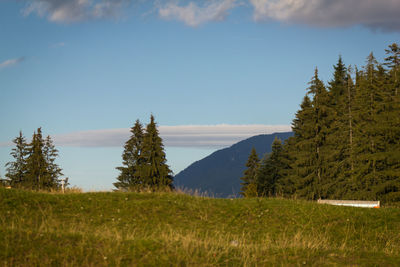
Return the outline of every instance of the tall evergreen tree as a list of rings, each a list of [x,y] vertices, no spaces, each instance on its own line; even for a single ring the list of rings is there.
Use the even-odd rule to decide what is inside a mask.
[[[54,144],[50,136],[48,135],[44,141],[43,152],[44,157],[47,164],[47,172],[46,181],[44,181],[45,187],[48,188],[56,189],[60,187],[60,183],[59,178],[63,175],[62,170],[56,163],[56,159],[58,156],[58,150],[56,149]]]
[[[311,192],[307,193],[303,192],[310,188],[313,180],[311,173],[312,173],[312,163],[309,155],[314,152],[314,148],[313,143],[309,141],[314,137],[313,113],[312,104],[311,100],[307,94],[303,99],[303,100],[300,106],[300,110],[296,112],[295,118],[292,123],[292,129],[295,135],[289,139],[286,145],[289,152],[292,158],[291,165],[291,171],[288,178],[295,184],[295,190],[294,194],[302,196],[311,194]]]
[[[275,139],[272,144],[272,151],[270,155],[266,155],[262,161],[256,178],[257,190],[259,196],[274,196],[279,195],[283,196],[286,192],[285,188],[287,188],[290,186],[285,179],[287,176],[287,171],[289,168],[289,161],[283,147],[280,139],[276,138]]]
[[[138,167],[137,174],[143,182],[143,184],[155,190],[159,189],[168,188],[173,188],[173,179],[172,172],[167,164],[166,155],[164,151],[163,143],[158,131],[153,115],[151,115],[150,122],[147,126],[146,129],[143,140],[143,149],[139,159],[141,163]]]
[[[340,57],[337,64],[334,68],[333,80],[329,81],[329,92],[331,100],[329,106],[328,118],[327,122],[329,126],[324,147],[325,152],[327,156],[324,162],[326,184],[324,185],[325,197],[332,197],[339,198],[348,189],[342,184],[348,184],[352,178],[352,173],[354,169],[353,150],[353,112],[355,89],[351,74],[351,67],[346,68]]]
[[[326,193],[323,189],[323,184],[327,182],[324,178],[325,170],[323,164],[327,154],[324,150],[325,141],[329,125],[328,120],[328,108],[327,103],[329,103],[328,93],[323,83],[319,78],[317,68],[308,88],[308,94],[312,96],[311,103],[308,103],[309,99],[305,99],[306,102],[301,105],[306,109],[300,111],[297,115],[306,116],[302,119],[303,125],[296,125],[301,121],[296,118],[294,124],[295,138],[298,138],[297,149],[300,153],[296,156],[297,160],[293,164],[292,169],[297,169],[298,181],[298,188],[297,193],[301,196],[312,199],[324,197]]]
[[[350,194],[359,198],[369,199],[374,198],[373,189],[377,184],[380,179],[377,170],[377,157],[381,151],[382,137],[379,128],[380,120],[379,118],[382,111],[383,94],[382,85],[384,75],[375,58],[372,53],[368,57],[364,73],[362,73],[357,86],[357,97],[355,114],[356,118],[355,128],[356,134],[354,139],[355,143],[355,152],[357,156],[355,163],[355,180],[356,184],[353,186],[353,190]]]
[[[26,179],[27,187],[36,190],[41,190],[50,189],[49,176],[48,169],[48,165],[46,161],[45,156],[43,153],[44,144],[44,140],[43,140],[41,128],[38,128],[37,131],[33,133],[32,141],[29,146],[28,150],[28,154],[26,168],[27,170],[26,175]]]
[[[332,96],[331,104],[336,106],[340,106],[342,104],[342,100],[341,97],[346,94],[347,78],[347,69],[343,61],[341,56],[340,55],[337,63],[334,67],[334,71],[333,78],[329,83],[329,91]]]
[[[350,190],[351,192],[351,185],[354,181],[354,167],[355,163],[354,144],[354,117],[355,93],[355,88],[351,74],[351,66],[348,69],[347,77],[346,92],[343,101],[345,104],[344,108],[345,112],[342,118],[337,118],[341,125],[333,139],[334,145],[336,142],[336,153],[338,154],[336,168],[333,174],[336,180],[331,186],[335,189],[331,197],[336,198],[342,198]]]
[[[12,149],[11,155],[15,160],[6,164],[7,169],[6,170],[7,172],[5,176],[9,179],[12,187],[24,187],[27,182],[26,179],[26,160],[28,152],[28,144],[25,142],[27,141],[20,130],[19,136],[14,139],[13,142],[15,144],[15,148]]]
[[[253,147],[249,156],[248,160],[246,164],[247,169],[244,172],[244,176],[240,179],[244,182],[241,183],[242,187],[240,193],[245,197],[256,197],[257,195],[257,177],[259,169],[259,159],[256,151],[254,147]]]
[[[130,128],[131,136],[125,144],[124,149],[122,156],[123,162],[122,161],[123,167],[117,167],[116,169],[120,171],[117,181],[113,184],[117,189],[122,190],[126,190],[130,191],[135,190],[140,190],[144,184],[138,173],[138,169],[143,163],[142,153],[143,147],[144,130],[142,124],[137,119],[133,127]]]
[[[400,86],[400,47],[395,43],[391,44],[393,45],[389,45],[389,49],[384,50],[388,55],[389,56],[385,58],[385,62],[384,64],[390,69],[390,73],[392,80],[394,95],[398,97]]]

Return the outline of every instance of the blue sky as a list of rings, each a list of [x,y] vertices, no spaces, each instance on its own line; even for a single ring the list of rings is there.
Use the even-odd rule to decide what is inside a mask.
[[[400,42],[400,4],[396,1],[328,0],[218,0],[198,1],[68,0],[6,0],[0,2],[0,175],[5,176],[4,164],[11,160],[9,143],[21,130],[29,139],[36,127],[42,127],[45,134],[53,135],[60,152],[58,162],[72,183],[88,190],[110,189],[117,174],[114,168],[120,164],[123,140],[127,130],[137,118],[146,123],[152,112],[159,125],[165,127],[161,132],[165,137],[168,161],[175,173],[217,149],[254,134],[285,130],[277,124],[289,127],[317,65],[325,82],[331,78],[332,68],[341,54],[346,64],[362,66],[371,50],[380,61],[385,57],[384,49],[393,42]],[[212,143],[204,136],[218,136]],[[81,136],[86,136],[83,142],[76,142]],[[185,142],[172,142],[182,138]],[[89,142],[99,139],[95,144]]]

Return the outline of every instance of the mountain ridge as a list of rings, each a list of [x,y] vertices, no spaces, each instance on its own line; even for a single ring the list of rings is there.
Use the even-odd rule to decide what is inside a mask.
[[[218,150],[206,157],[193,163],[176,175],[174,179],[174,185],[179,188],[194,190],[216,197],[240,197],[240,177],[242,177],[245,169],[245,165],[251,150],[254,146],[260,159],[267,153],[271,152],[271,147],[273,140],[277,137],[283,141],[294,134],[291,132],[284,132],[278,133],[257,135],[238,142],[229,147]]]

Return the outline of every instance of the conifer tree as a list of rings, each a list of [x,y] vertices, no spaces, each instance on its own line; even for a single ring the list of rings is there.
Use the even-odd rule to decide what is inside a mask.
[[[335,197],[340,198],[340,195],[345,191],[345,187],[338,184],[348,183],[352,176],[352,171],[354,170],[353,153],[353,113],[352,111],[354,104],[355,89],[351,75],[351,67],[346,68],[340,56],[338,63],[334,68],[333,80],[329,82],[329,92],[331,99],[329,106],[328,118],[327,122],[329,126],[324,147],[325,152],[327,156],[324,161],[324,165],[325,171],[324,176],[326,180],[324,187],[325,197]]]
[[[154,190],[162,189],[167,188],[173,188],[173,179],[172,172],[166,162],[167,162],[161,137],[159,135],[153,114],[152,116],[151,114],[150,123],[147,125],[143,140],[143,147],[142,152],[139,159],[141,162],[138,167],[137,174],[143,182],[144,185]]]
[[[380,75],[378,69],[378,64],[372,53],[368,57],[364,72],[360,75],[357,87],[356,97],[357,97],[355,114],[356,118],[355,130],[356,132],[354,140],[355,142],[355,152],[357,155],[355,163],[355,182],[351,195],[364,199],[369,199],[373,198],[373,188],[377,183],[379,179],[377,173],[377,156],[380,149],[381,137],[379,131],[379,114],[381,109],[382,97],[382,88],[378,78]]]
[[[44,140],[43,140],[41,128],[38,128],[37,131],[33,133],[32,141],[29,146],[28,150],[28,154],[26,168],[27,169],[26,176],[26,181],[27,187],[31,189],[38,190],[49,189],[49,180],[48,165],[46,161],[45,156],[43,153],[44,144]]]
[[[272,151],[270,155],[266,155],[261,163],[256,179],[257,189],[259,196],[269,196],[284,195],[290,186],[285,179],[287,176],[287,171],[289,168],[289,161],[283,147],[280,139],[276,138],[275,139],[272,144]]]
[[[62,170],[56,163],[55,161],[58,156],[58,151],[55,147],[53,142],[50,136],[48,135],[44,141],[43,152],[44,157],[47,164],[47,174],[46,179],[44,182],[45,186],[43,187],[47,188],[51,188],[55,189],[59,188],[60,184],[59,178],[63,175]]]
[[[390,75],[392,79],[393,90],[395,96],[398,96],[400,87],[400,47],[395,43],[391,44],[393,45],[389,45],[389,49],[385,49],[386,54],[389,56],[385,58],[385,63],[383,64],[390,68]]]
[[[27,146],[26,140],[21,131],[20,130],[19,136],[14,139],[13,142],[15,144],[15,148],[12,149],[11,155],[15,161],[6,163],[7,171],[6,176],[10,181],[10,185],[13,187],[24,187],[27,182],[26,179],[26,160],[28,152],[27,150]]]
[[[240,179],[244,182],[241,183],[242,187],[240,193],[245,197],[256,197],[257,195],[257,177],[259,169],[259,159],[256,151],[254,147],[253,147],[249,156],[248,160],[246,164],[247,169],[244,172],[244,176]]]
[[[333,177],[337,180],[330,185],[334,188],[333,193],[330,197],[337,198],[342,198],[350,190],[351,192],[351,184],[354,183],[355,156],[354,149],[354,117],[355,93],[355,86],[351,75],[352,71],[351,67],[348,67],[346,91],[343,101],[345,104],[343,117],[337,119],[342,126],[339,129],[333,140],[336,145],[336,153],[338,156],[336,159],[336,165],[335,172],[333,172]]]
[[[123,167],[117,167],[116,169],[120,171],[117,181],[113,184],[117,189],[122,190],[129,190],[127,191],[140,190],[144,184],[138,172],[138,168],[143,164],[142,152],[143,148],[143,142],[144,132],[143,127],[139,120],[136,121],[133,127],[130,128],[131,136],[125,144],[124,149],[122,156],[123,162],[122,161]]]
[[[333,78],[329,83],[329,91],[332,97],[331,105],[338,106],[342,105],[342,101],[341,97],[346,94],[347,78],[347,70],[345,64],[344,64],[341,56],[340,55],[337,63],[334,67],[334,71]]]
[[[306,103],[302,103],[306,110],[300,111],[299,115],[306,116],[302,121],[303,125],[294,125],[295,136],[297,131],[297,137],[299,141],[297,145],[300,152],[291,169],[298,169],[298,188],[297,193],[301,196],[311,199],[323,197],[325,193],[322,186],[327,180],[323,180],[324,174],[323,162],[326,157],[326,153],[324,150],[324,145],[328,129],[328,106],[326,105],[329,101],[328,94],[323,83],[318,76],[318,70],[316,69],[307,93],[313,97],[311,103],[307,103],[309,99],[305,99]],[[294,121],[295,124],[299,121]]]
[[[314,150],[313,144],[309,141],[314,137],[314,126],[312,123],[313,112],[311,100],[307,94],[303,99],[303,100],[300,106],[300,110],[298,110],[292,123],[292,129],[295,135],[289,139],[286,145],[288,150],[292,157],[291,166],[291,171],[288,178],[294,183],[296,188],[294,193],[298,194],[299,191],[303,191],[301,195],[304,195],[304,191],[311,183],[312,179],[309,177],[312,169],[312,164],[309,156]]]

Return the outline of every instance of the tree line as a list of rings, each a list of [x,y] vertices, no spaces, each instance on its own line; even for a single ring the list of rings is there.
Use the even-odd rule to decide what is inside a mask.
[[[138,119],[130,130],[131,135],[124,145],[124,150],[122,156],[122,166],[116,168],[120,173],[116,180],[118,181],[112,184],[119,190],[124,191],[135,191],[150,190],[154,191],[159,190],[168,190],[173,189],[173,176],[172,172],[167,164],[166,155],[164,151],[164,147],[155,122],[154,116],[151,115],[149,124],[144,128]]]
[[[167,162],[163,144],[153,115],[151,115],[149,124],[144,128],[138,119],[131,129],[131,135],[129,139],[125,144],[122,156],[122,166],[116,168],[120,172],[116,182],[112,184],[119,190],[124,191],[160,190],[173,189],[173,174],[166,162]],[[6,179],[0,179],[1,185],[12,186],[10,187],[32,190],[60,190],[62,181],[67,182],[68,178],[61,180],[62,170],[55,161],[58,156],[58,150],[56,149],[50,136],[43,139],[41,128],[38,128],[33,135],[31,143],[28,143],[22,133],[12,141],[15,145],[10,154],[14,160],[6,164]]]
[[[3,179],[3,183],[6,183],[14,188],[18,188],[34,190],[58,190],[61,186],[61,181],[60,177],[63,175],[62,170],[56,163],[55,161],[58,156],[58,151],[55,147],[50,135],[43,139],[41,128],[38,128],[33,134],[32,139],[30,143],[28,143],[20,130],[19,136],[12,141],[15,145],[10,154],[15,160],[6,164],[6,172],[5,177],[8,179]]]
[[[383,63],[378,63],[372,52],[367,58],[366,65],[360,69],[345,65],[340,57],[334,68],[333,77],[326,85],[319,77],[317,68],[292,123],[293,136],[283,143],[277,139],[272,143],[272,153],[260,160],[255,150],[251,152],[243,178],[242,191],[243,196],[277,196],[296,197],[308,199],[330,198],[347,199],[364,199],[390,201],[400,201],[400,47],[395,43],[385,50],[387,56]]]

